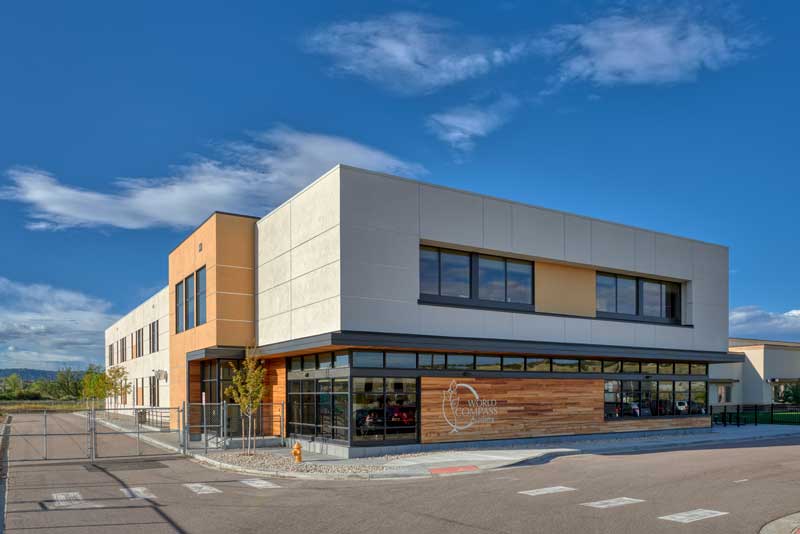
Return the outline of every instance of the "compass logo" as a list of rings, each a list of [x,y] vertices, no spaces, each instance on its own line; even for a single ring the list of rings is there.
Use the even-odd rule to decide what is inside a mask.
[[[450,384],[448,389],[443,392],[442,405],[442,416],[451,428],[451,433],[456,433],[467,429],[478,423],[492,423],[497,413],[497,400],[481,399],[475,388],[468,384],[458,383],[454,380]]]

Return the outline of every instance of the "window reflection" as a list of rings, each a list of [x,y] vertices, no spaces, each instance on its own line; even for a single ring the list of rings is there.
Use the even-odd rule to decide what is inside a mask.
[[[478,299],[502,302],[506,301],[505,288],[505,263],[503,259],[494,257],[482,255],[478,257]]]

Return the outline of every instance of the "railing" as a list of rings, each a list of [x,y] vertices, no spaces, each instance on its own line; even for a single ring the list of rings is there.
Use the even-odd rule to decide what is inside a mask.
[[[756,425],[763,424],[781,424],[800,425],[800,404],[772,403],[774,404],[737,404],[715,405],[710,406],[710,414],[712,418],[712,423],[724,426],[733,425],[738,426],[750,424]]]
[[[239,405],[225,402],[219,403],[190,403],[186,405],[186,414],[183,449],[225,449],[232,446],[234,442],[241,440],[244,431],[244,439],[253,438],[257,446],[260,440],[267,438],[278,438],[283,442],[285,423],[284,403],[262,403],[258,405],[251,419],[247,417],[242,419]],[[252,431],[248,428],[252,421]]]

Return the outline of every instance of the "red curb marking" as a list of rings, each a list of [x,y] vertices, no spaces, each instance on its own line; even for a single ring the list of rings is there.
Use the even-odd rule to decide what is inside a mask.
[[[459,466],[439,468],[430,468],[429,472],[434,475],[439,474],[449,474],[454,473],[475,471],[479,470],[477,466],[473,465],[465,465],[463,466]]]

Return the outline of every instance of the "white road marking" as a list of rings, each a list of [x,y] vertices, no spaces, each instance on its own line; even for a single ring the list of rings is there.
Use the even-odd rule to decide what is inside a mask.
[[[624,497],[617,498],[586,503],[582,503],[582,506],[593,507],[593,508],[604,509],[617,507],[632,504],[638,503],[645,502],[644,500]]]
[[[132,499],[155,499],[157,498],[150,490],[145,487],[134,487],[132,488],[121,488],[120,490],[127,498]]]
[[[200,483],[188,483],[182,485],[195,493],[199,495],[208,494],[222,493],[222,491],[212,486],[206,484]]]
[[[532,490],[522,491],[518,492],[518,493],[530,496],[536,496],[550,494],[573,491],[577,490],[574,488],[562,486],[555,486],[553,487],[549,487],[536,489]]]
[[[280,488],[280,486],[269,481],[261,479],[247,479],[239,481],[246,485],[257,489],[261,489]]]
[[[660,517],[658,518],[660,519],[682,523],[686,524],[705,519],[726,515],[729,513],[703,509],[697,509],[689,511]]]
[[[80,509],[93,508],[100,508],[104,505],[88,501],[84,501],[82,495],[78,492],[63,492],[61,493],[52,493],[53,501],[52,506],[56,508]]]
[[[749,479],[745,479],[747,478],[733,481],[733,483],[741,483],[749,481]]]

